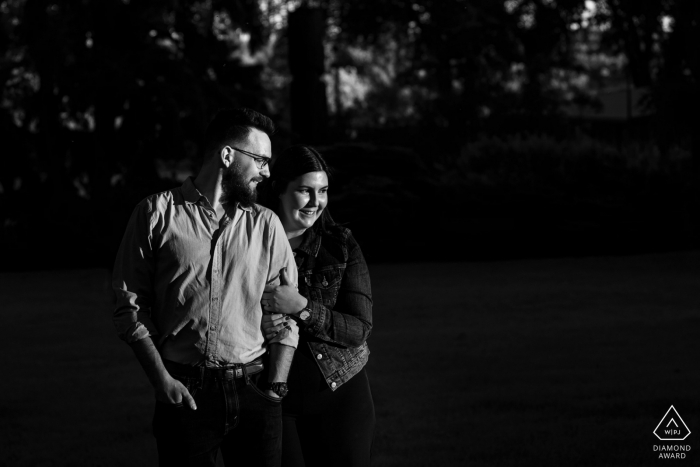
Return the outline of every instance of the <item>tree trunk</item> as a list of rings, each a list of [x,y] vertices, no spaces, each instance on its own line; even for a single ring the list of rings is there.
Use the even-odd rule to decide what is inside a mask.
[[[289,39],[289,64],[293,78],[290,89],[291,99],[291,126],[294,133],[296,142],[310,143],[314,144],[323,141],[326,136],[326,125],[328,113],[325,83],[321,79],[325,69],[325,58],[323,44],[325,33],[325,24],[322,11],[316,8],[301,7],[289,15],[288,35]]]

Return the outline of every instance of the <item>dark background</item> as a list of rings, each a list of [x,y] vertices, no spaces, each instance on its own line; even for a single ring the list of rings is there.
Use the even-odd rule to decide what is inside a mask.
[[[133,206],[147,195],[174,187],[198,170],[205,126],[219,108],[245,105],[272,116],[279,129],[273,140],[274,154],[296,142],[316,145],[334,168],[330,205],[333,216],[353,230],[370,264],[375,312],[368,367],[377,414],[373,466],[643,466],[664,463],[652,447],[662,443],[651,433],[672,403],[693,432],[685,442],[694,448],[685,463],[695,463],[700,418],[698,356],[700,168],[698,110],[699,1],[695,0],[319,0],[141,1],[133,0],[0,0],[0,80],[4,83],[0,109],[0,353],[4,358],[0,388],[0,465],[155,465],[151,388],[129,348],[117,339],[111,323],[110,269]]]
[[[142,197],[175,186],[198,169],[204,128],[218,108],[243,105],[270,115],[280,128],[272,143],[275,154],[293,142],[318,145],[336,171],[330,207],[335,217],[355,232],[370,262],[443,259],[494,259],[654,252],[697,247],[698,167],[698,2],[691,0],[506,0],[341,1],[233,0],[135,2],[127,0],[75,1],[11,0],[0,3],[0,80],[4,82],[0,120],[2,167],[0,174],[0,268],[5,271],[54,268],[110,267],[130,212]]]

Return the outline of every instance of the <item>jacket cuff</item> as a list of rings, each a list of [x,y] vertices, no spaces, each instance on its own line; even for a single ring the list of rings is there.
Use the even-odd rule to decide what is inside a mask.
[[[307,306],[310,310],[310,316],[308,320],[306,320],[306,332],[316,335],[320,334],[324,326],[326,318],[326,311],[324,306],[320,303],[315,301],[309,300]]]

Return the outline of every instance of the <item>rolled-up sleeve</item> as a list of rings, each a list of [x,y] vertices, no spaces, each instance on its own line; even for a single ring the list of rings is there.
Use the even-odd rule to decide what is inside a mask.
[[[271,248],[269,274],[267,285],[279,285],[280,270],[286,267],[288,278],[296,285],[298,285],[298,274],[294,257],[283,227],[277,216],[273,216],[271,220],[270,233],[271,236],[270,241]],[[288,323],[292,331],[281,332],[269,341],[271,343],[280,343],[297,349],[299,337],[299,330],[297,325],[292,319]]]
[[[156,328],[151,318],[151,306],[153,298],[153,285],[154,263],[152,244],[152,210],[148,201],[144,201],[136,207],[129,221],[116,258],[112,278],[112,286],[116,296],[116,300],[113,316],[113,321],[119,337],[128,343],[136,341],[158,333]]]

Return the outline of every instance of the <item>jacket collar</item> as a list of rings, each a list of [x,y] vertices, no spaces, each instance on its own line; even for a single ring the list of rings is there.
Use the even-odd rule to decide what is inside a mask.
[[[321,246],[321,232],[320,219],[315,225],[305,231],[302,243],[298,248],[298,250],[303,252],[308,255],[315,257],[317,256]]]

